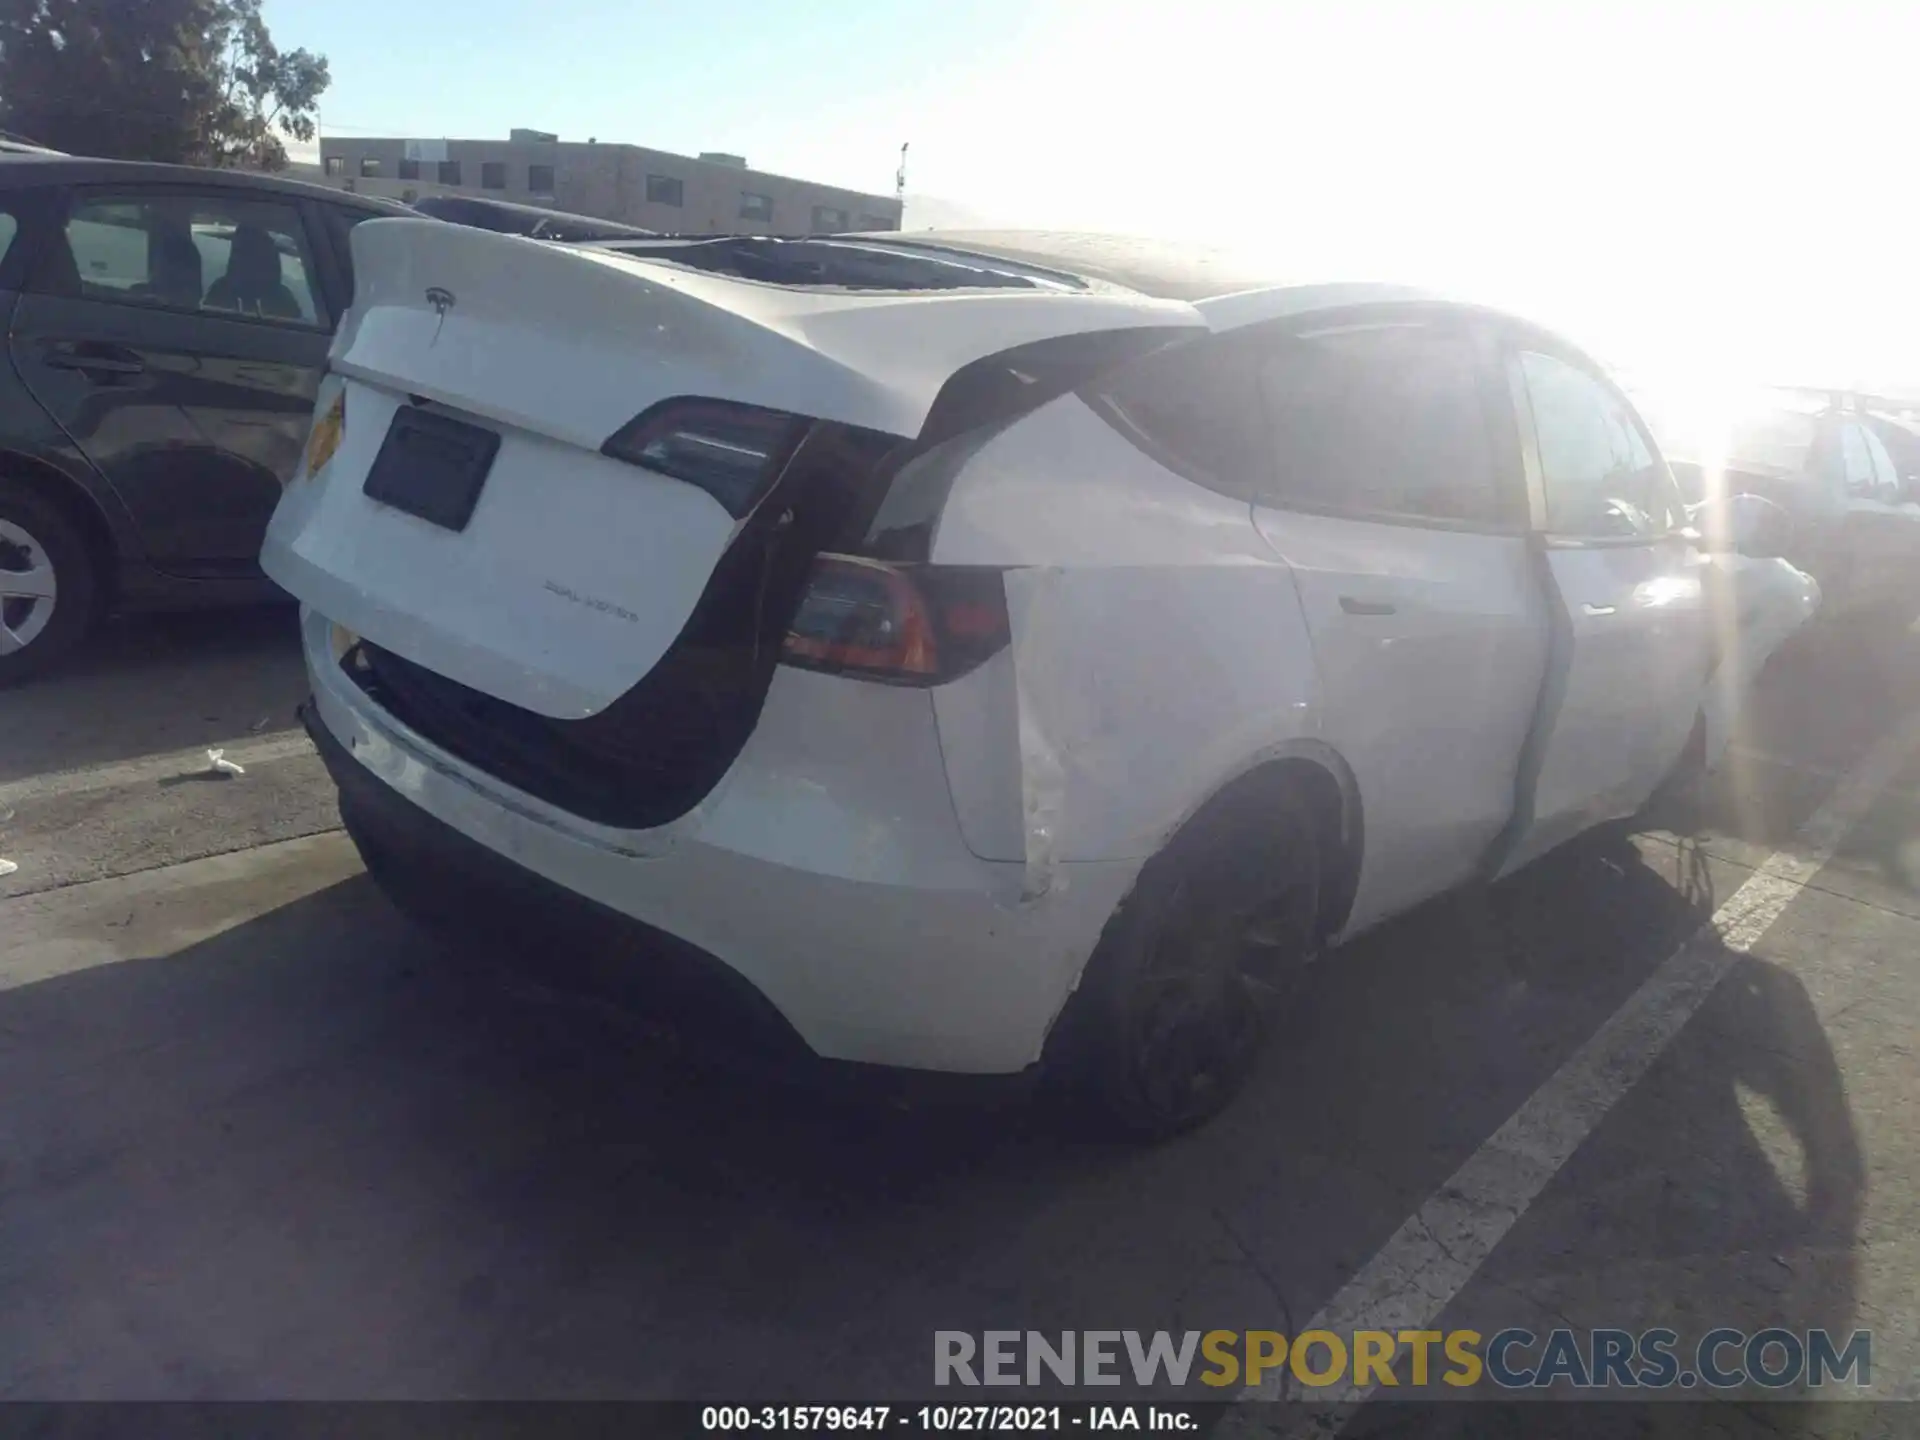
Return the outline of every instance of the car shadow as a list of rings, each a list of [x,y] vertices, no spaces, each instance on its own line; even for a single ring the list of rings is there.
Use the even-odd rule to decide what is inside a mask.
[[[471,955],[415,931],[359,876],[182,949],[0,990],[0,1266],[12,1301],[0,1315],[0,1395],[9,1398],[930,1397],[935,1329],[1295,1329],[1592,1033],[1714,903],[1704,870],[1678,887],[1622,841],[1577,845],[1493,889],[1437,904],[1365,938],[1313,974],[1253,1089],[1211,1128],[1151,1150],[1072,1137],[1044,1107],[1006,1102],[929,1107],[771,1085],[690,1059],[598,1007],[542,1002],[482,978],[488,961],[538,970],[539,954]],[[1727,1148],[1736,1111],[1704,1109],[1701,1149]]]
[[[120,617],[108,622],[71,660],[50,673],[6,692],[7,743],[0,751],[0,784],[34,776],[295,729],[293,708],[307,692],[295,610],[289,606],[262,607]]]
[[[1537,1337],[1511,1354],[1520,1368],[1537,1362],[1553,1329],[1572,1330],[1584,1349],[1590,1329],[1672,1329],[1680,1374],[1693,1371],[1699,1342],[1712,1329],[1828,1331],[1840,1350],[1858,1321],[1859,1241],[1867,1188],[1867,1166],[1837,1060],[1804,985],[1785,966],[1743,955],[1677,1041],[1601,1124],[1531,1206],[1435,1328],[1477,1330],[1484,1338],[1514,1326]],[[1448,1437],[1733,1435],[1853,1435],[1872,1407],[1777,1403],[1819,1397],[1801,1381],[1780,1392],[1750,1383],[1718,1395],[1699,1384],[1646,1390],[1502,1390],[1485,1378],[1470,1392],[1393,1392],[1350,1415],[1344,1433],[1358,1438],[1410,1433]],[[1715,1358],[1740,1364],[1737,1346]]]

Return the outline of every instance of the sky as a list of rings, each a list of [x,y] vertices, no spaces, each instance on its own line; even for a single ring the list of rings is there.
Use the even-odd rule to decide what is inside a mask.
[[[1731,392],[1752,383],[1920,385],[1920,124],[1920,7],[1790,0],[1732,5],[1614,3],[1260,3],[1256,0],[986,0],[928,5],[899,0],[654,0],[267,0],[275,40],[327,53],[334,79],[320,110],[325,133],[480,138],[523,126],[685,152],[743,153],[755,167],[888,194],[903,141],[908,143],[908,226],[950,222],[1145,233],[1241,251],[1282,278],[1379,279],[1417,283],[1518,310],[1559,328],[1646,385]]]

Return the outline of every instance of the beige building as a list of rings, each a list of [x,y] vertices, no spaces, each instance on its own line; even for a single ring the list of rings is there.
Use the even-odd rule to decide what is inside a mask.
[[[515,129],[505,141],[484,140],[322,137],[323,183],[410,201],[428,194],[465,194],[551,208],[667,232],[743,232],[788,235],[901,228],[900,204],[893,197],[856,192],[749,169],[743,157],[711,153],[692,158],[626,144],[567,141],[543,132]]]

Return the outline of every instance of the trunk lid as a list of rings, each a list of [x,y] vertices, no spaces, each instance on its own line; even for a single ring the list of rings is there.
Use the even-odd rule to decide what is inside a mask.
[[[555,720],[594,716],[646,677],[681,634],[743,524],[703,489],[599,451],[611,435],[663,399],[698,397],[748,404],[898,437],[915,437],[950,377],[973,361],[1040,339],[1100,331],[1203,324],[1191,306],[1123,294],[1004,290],[872,294],[798,289],[685,270],[657,261],[522,239],[425,219],[373,219],[352,231],[357,297],[334,344],[321,412],[344,390],[345,430],[334,456],[312,477],[303,466],[277,508],[261,559],[269,574],[292,594],[346,628],[457,683]],[[370,497],[362,488],[397,416],[424,411],[498,440],[464,526],[451,528]]]

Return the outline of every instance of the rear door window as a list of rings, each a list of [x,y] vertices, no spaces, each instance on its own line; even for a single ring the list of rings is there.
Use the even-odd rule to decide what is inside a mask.
[[[1271,471],[1264,500],[1275,506],[1364,518],[1492,526],[1503,519],[1475,340],[1465,329],[1421,323],[1389,323],[1279,337],[1265,348],[1258,370],[1261,406],[1269,428]]]
[[[53,292],[109,302],[240,316],[298,326],[320,326],[326,323],[316,292],[313,266],[298,209],[287,203],[205,194],[123,195],[83,191],[75,196],[63,229],[64,252],[45,268],[43,284]]]
[[[1163,465],[1218,492],[1274,508],[1395,522],[1496,526],[1519,520],[1503,503],[1473,337],[1462,328],[1423,322],[1390,322],[1345,327],[1301,335],[1249,330],[1170,348],[1128,368],[1093,397],[1110,422]]]

